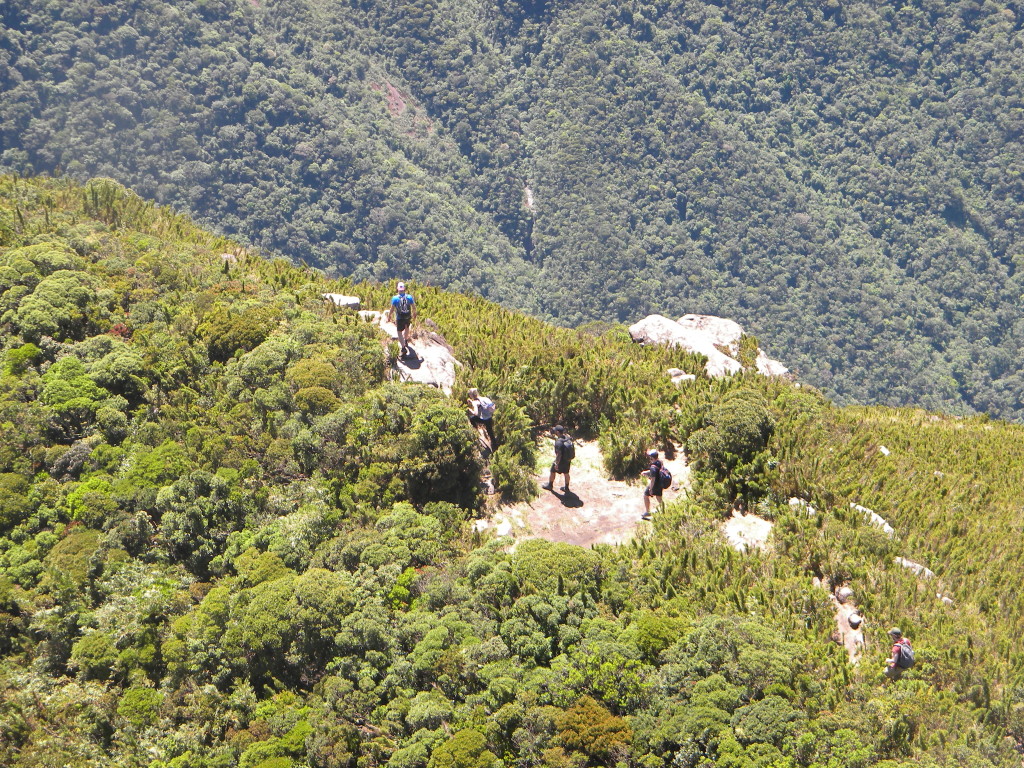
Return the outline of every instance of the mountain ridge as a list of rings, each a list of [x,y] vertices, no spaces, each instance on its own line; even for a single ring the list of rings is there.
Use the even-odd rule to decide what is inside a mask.
[[[637,345],[622,326],[565,330],[484,300],[409,282],[419,306],[462,361],[449,399],[433,388],[387,380],[395,352],[387,337],[355,312],[324,300],[324,293],[357,294],[373,307],[386,305],[391,286],[334,280],[279,259],[271,262],[101,178],[81,187],[66,179],[0,178],[0,684],[0,761],[15,768],[60,764],[162,768],[368,768],[696,766],[709,763],[777,767],[1018,765],[1024,736],[1024,650],[1018,630],[1024,604],[1015,576],[1024,543],[1018,521],[1024,454],[1021,425],[886,407],[836,407],[812,387],[747,371],[714,381],[703,375],[705,358],[667,347]],[[488,460],[494,487],[504,498],[530,500],[548,426],[562,422],[576,435],[594,437],[609,476],[636,479],[651,447],[686,446],[692,484],[628,544],[593,547],[488,536],[475,521],[493,510],[478,488],[485,455],[461,405],[471,385],[494,399],[497,449]],[[863,658],[855,666],[834,639],[837,608],[820,584],[853,589],[865,617]],[[766,548],[740,554],[719,533],[723,518],[748,511],[775,523]],[[898,682],[882,678],[887,628],[895,624],[913,641],[919,663]],[[892,537],[850,504],[869,506],[892,525]],[[934,581],[902,562],[928,567],[949,600],[933,599]],[[695,376],[681,388],[665,373],[671,367]]]

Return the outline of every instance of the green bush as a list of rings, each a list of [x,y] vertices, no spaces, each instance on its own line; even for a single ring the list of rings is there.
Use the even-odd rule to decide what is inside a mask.
[[[83,678],[104,680],[110,676],[114,666],[118,659],[118,653],[113,640],[108,634],[95,630],[76,641],[72,648],[71,655],[72,666],[78,669]]]
[[[152,688],[135,686],[127,689],[121,697],[117,707],[117,714],[129,722],[133,727],[140,729],[155,724],[164,697],[160,692]]]
[[[492,455],[490,461],[490,468],[495,489],[508,501],[529,501],[536,497],[539,493],[534,475],[534,466],[521,463],[520,456],[515,449],[505,445],[501,445]]]

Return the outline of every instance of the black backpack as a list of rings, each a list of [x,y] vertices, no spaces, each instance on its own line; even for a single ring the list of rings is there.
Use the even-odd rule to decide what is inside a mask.
[[[399,318],[404,320],[411,317],[411,303],[408,294],[399,296],[397,312]]]
[[[556,441],[556,445],[560,445],[559,453],[563,461],[572,461],[575,457],[575,448],[573,440],[568,437],[561,437]]]
[[[899,643],[899,652],[896,664],[899,668],[905,669],[909,669],[913,667],[916,661],[913,649],[908,641],[903,641]]]
[[[666,467],[662,466],[659,473],[660,483],[660,489],[667,489],[671,488],[673,478],[671,472]]]

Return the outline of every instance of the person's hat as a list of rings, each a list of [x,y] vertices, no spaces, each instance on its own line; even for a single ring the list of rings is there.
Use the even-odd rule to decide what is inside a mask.
[[[888,634],[894,638],[898,638],[902,636],[902,632],[898,627],[894,627],[889,630]]]
[[[565,432],[565,428],[561,425],[556,425],[553,431],[558,434],[562,434]]]
[[[397,290],[401,291],[405,290],[406,286],[405,286],[404,282],[399,282],[397,285]]]
[[[656,449],[652,449],[647,452],[648,457],[656,459],[659,455],[659,453]]]

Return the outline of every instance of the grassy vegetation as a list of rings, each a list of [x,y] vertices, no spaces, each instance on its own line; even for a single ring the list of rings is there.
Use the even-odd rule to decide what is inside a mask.
[[[296,768],[693,767],[1016,766],[1024,730],[1019,601],[1012,573],[1019,545],[1020,426],[897,410],[836,408],[812,388],[750,374],[674,387],[664,369],[702,370],[702,360],[676,351],[635,346],[620,327],[561,330],[483,302],[412,283],[424,321],[430,318],[465,364],[451,400],[428,388],[389,382],[388,345],[373,326],[321,299],[325,291],[357,292],[371,308],[384,305],[390,286],[346,283],[247,251],[102,179],[81,187],[63,180],[0,178],[0,323],[4,323],[0,408],[0,756],[3,765]],[[474,532],[469,520],[486,509],[477,487],[482,458],[459,401],[470,385],[495,398],[510,496],[534,465],[537,433],[556,420],[618,449],[623,467],[648,445],[686,443],[696,474],[694,493],[655,518],[652,532],[620,547],[585,549],[533,539],[512,547]],[[813,577],[851,585],[867,615],[868,652],[858,668],[830,638],[836,623],[828,594]],[[771,518],[776,526],[771,549],[741,556],[724,543],[717,526],[734,503]],[[916,646],[919,665],[896,684],[884,681],[885,629],[900,624]],[[851,501],[875,508],[897,529],[892,539],[850,508]],[[925,564],[938,574],[930,582],[893,563],[897,555]],[[788,506],[790,494],[811,500],[819,514]]]

